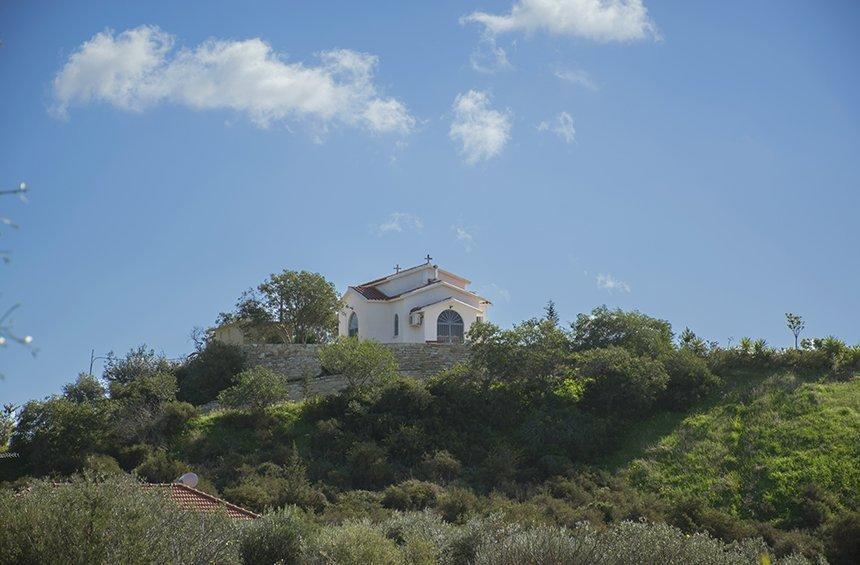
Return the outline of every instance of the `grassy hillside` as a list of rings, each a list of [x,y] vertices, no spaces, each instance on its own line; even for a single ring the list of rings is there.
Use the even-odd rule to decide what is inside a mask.
[[[773,521],[783,527],[803,526],[816,519],[814,513],[857,508],[860,503],[860,379],[844,382],[805,382],[792,375],[783,374],[766,378],[746,378],[712,405],[683,418],[675,428],[667,431],[626,468],[638,487],[675,499],[694,497],[739,517]],[[670,418],[664,414],[641,427],[647,432],[665,425]],[[621,454],[629,456],[633,447],[627,444]],[[635,439],[643,440],[641,432]]]

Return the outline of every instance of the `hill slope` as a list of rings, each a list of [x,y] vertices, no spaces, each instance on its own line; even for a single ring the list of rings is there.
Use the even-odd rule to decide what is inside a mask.
[[[628,474],[639,487],[674,499],[696,498],[740,517],[772,521],[783,527],[813,526],[821,513],[858,508],[860,499],[860,381],[814,383],[804,382],[791,375],[777,375],[736,387],[711,406],[688,416],[627,466]],[[656,425],[665,424],[665,414]]]

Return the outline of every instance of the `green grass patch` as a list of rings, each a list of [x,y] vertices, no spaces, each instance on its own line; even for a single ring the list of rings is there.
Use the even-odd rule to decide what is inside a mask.
[[[642,431],[640,436],[652,442],[642,456],[629,464],[627,471],[639,487],[672,498],[694,497],[739,516],[785,524],[800,510],[801,495],[808,486],[817,486],[829,495],[835,510],[857,508],[860,499],[860,380],[845,382],[805,383],[790,375],[778,375],[737,389],[710,408],[684,418],[677,429],[653,441],[662,430]]]

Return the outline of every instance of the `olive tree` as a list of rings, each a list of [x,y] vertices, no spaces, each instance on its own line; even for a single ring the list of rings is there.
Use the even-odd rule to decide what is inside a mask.
[[[303,271],[285,270],[278,274],[273,274],[256,288],[245,292],[237,303],[235,312],[220,315],[219,323],[237,322],[249,329],[264,333],[269,328],[273,329],[279,340],[285,343],[317,343],[326,341],[337,332],[337,313],[340,302],[334,285],[320,274]]]

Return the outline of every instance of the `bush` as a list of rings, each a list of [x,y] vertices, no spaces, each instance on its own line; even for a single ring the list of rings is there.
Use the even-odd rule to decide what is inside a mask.
[[[0,559],[5,563],[71,563],[76,564],[99,563],[237,563],[239,558],[235,541],[237,524],[223,512],[204,514],[183,510],[162,494],[145,491],[127,475],[115,475],[102,481],[87,475],[75,477],[67,484],[57,484],[47,481],[35,481],[27,491],[17,494],[9,490],[0,490]]]
[[[395,485],[391,485],[384,490],[383,497],[383,504],[385,507],[397,510],[422,510],[435,504],[441,488],[435,484],[421,481],[414,479],[410,479]]]
[[[313,534],[312,527],[304,518],[299,510],[294,507],[286,507],[274,512],[269,513],[254,521],[247,527],[243,531],[240,538],[240,551],[243,563],[247,565],[269,565],[275,563],[281,563],[288,565],[301,563],[301,553],[304,540]]]
[[[436,509],[446,521],[453,523],[461,523],[478,509],[478,497],[469,489],[455,486],[451,486],[444,490],[437,498]]]
[[[347,522],[341,525],[324,528],[315,536],[308,540],[304,557],[305,561],[310,564],[367,565],[387,565],[403,563],[403,557],[395,542],[385,536],[381,528],[366,520],[354,522]]]
[[[604,349],[596,349],[582,353],[577,364],[577,369],[581,378],[585,380],[585,391],[582,401],[585,406],[598,413],[607,415],[640,416],[650,409],[658,397],[666,389],[669,379],[662,364],[647,357],[636,357],[625,349],[618,347],[611,347]]]
[[[261,464],[254,468],[246,466],[241,468],[241,479],[235,484],[224,489],[225,496],[236,503],[250,508],[256,511],[288,505],[295,505],[308,510],[322,510],[327,502],[325,495],[310,485],[306,475],[306,469],[295,450],[287,465],[283,467],[270,462]]]
[[[269,405],[288,400],[289,394],[284,377],[262,366],[258,366],[240,373],[234,378],[234,385],[218,394],[218,402],[224,406],[238,408],[249,408],[253,411],[260,413]]]
[[[182,432],[189,421],[199,415],[198,409],[190,403],[184,402],[174,401],[163,404],[152,427],[155,434],[160,438],[170,438]]]
[[[671,325],[666,321],[650,317],[637,311],[626,312],[619,309],[611,310],[604,306],[594,308],[590,314],[579,314],[573,326],[573,345],[579,351],[607,348],[615,346],[623,348],[638,356],[648,356],[655,358],[674,350]]]
[[[375,387],[387,380],[394,378],[397,370],[397,366],[393,353],[383,345],[373,341],[354,338],[342,338],[335,342],[324,346],[320,349],[319,356],[320,362],[325,371],[330,374],[340,374],[345,378],[350,389],[355,390]]]
[[[389,483],[394,474],[384,449],[372,441],[355,443],[347,452],[347,458],[351,478],[354,485],[359,488],[379,488]]]
[[[860,512],[854,511],[844,513],[835,519],[827,528],[827,556],[835,565],[860,563]]]
[[[666,389],[662,396],[662,402],[668,408],[674,410],[683,410],[702,399],[706,395],[717,387],[720,381],[710,370],[705,360],[690,349],[680,349],[665,356],[663,360],[669,379]]]
[[[245,359],[240,347],[223,343],[215,340],[210,340],[205,347],[197,352],[183,365],[177,369],[176,373],[179,389],[177,395],[178,399],[197,405],[203,404],[216,399],[219,393],[230,386],[234,377],[245,369]]]
[[[189,466],[185,463],[172,458],[164,449],[158,449],[149,452],[141,464],[137,466],[134,470],[137,475],[149,482],[162,483],[171,482],[189,470]]]
[[[431,454],[425,454],[422,461],[421,468],[422,474],[428,479],[443,484],[459,477],[462,471],[462,465],[459,460],[446,450],[439,450]]]

